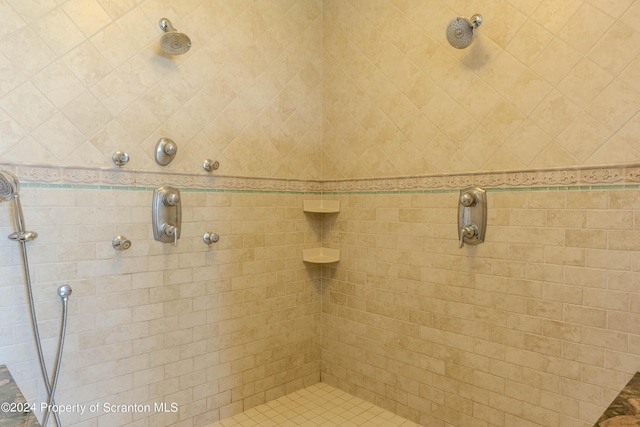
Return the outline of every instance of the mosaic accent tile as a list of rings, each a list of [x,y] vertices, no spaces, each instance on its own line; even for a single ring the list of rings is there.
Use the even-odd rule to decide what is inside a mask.
[[[345,392],[325,383],[319,383],[286,395],[210,425],[206,427],[248,427],[252,426],[271,427],[283,426],[300,427],[354,427],[359,426],[382,427],[418,427],[419,425],[380,407]]]

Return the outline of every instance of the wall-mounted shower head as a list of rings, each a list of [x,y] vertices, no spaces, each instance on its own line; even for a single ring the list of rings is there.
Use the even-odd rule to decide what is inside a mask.
[[[476,28],[482,24],[483,20],[482,16],[478,14],[474,14],[470,20],[462,17],[458,17],[451,20],[448,25],[446,31],[447,40],[452,46],[458,49],[463,49],[468,47],[473,42]]]
[[[164,52],[170,55],[180,55],[185,53],[191,48],[191,40],[187,35],[178,32],[172,24],[166,17],[159,20],[159,26],[165,33],[162,37],[160,43]]]

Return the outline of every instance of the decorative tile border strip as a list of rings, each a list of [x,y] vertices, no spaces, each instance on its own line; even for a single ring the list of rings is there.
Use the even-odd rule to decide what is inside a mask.
[[[11,171],[17,175],[21,182],[39,184],[106,186],[137,188],[155,187],[162,185],[172,185],[180,188],[228,191],[288,192],[301,193],[395,192],[429,190],[431,191],[461,189],[472,185],[492,189],[507,189],[547,187],[590,187],[606,185],[621,185],[640,184],[640,164],[618,166],[476,173],[469,173],[370,179],[330,180],[324,181],[242,177],[195,174],[161,171],[157,172],[120,169],[107,169],[37,165],[13,165],[0,163],[0,168]]]
[[[347,192],[406,191],[429,190],[444,190],[459,189],[471,186],[478,186],[484,188],[514,188],[555,187],[574,187],[608,185],[627,185],[640,183],[640,165],[629,165],[628,166],[558,169],[457,174],[450,174],[434,176],[405,177],[374,179],[364,179],[324,181],[322,187],[323,192],[340,193]]]
[[[157,187],[163,185],[171,185],[179,188],[192,189],[235,190],[243,190],[267,192],[322,192],[321,181],[276,179],[268,178],[237,177],[214,175],[192,174],[162,171],[158,172],[145,171],[68,167],[60,167],[37,165],[12,165],[0,163],[0,169],[8,170],[16,174],[21,182],[27,183],[40,184],[103,186],[111,186],[137,188]]]

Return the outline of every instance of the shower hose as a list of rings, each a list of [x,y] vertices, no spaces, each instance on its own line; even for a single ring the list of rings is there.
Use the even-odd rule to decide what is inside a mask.
[[[58,380],[66,329],[68,295],[70,292],[70,287],[68,292],[62,286],[57,292],[61,296],[63,305],[62,316],[61,329],[59,337],[56,361],[53,371],[53,379],[50,381],[44,358],[37,320],[30,276],[26,244],[26,240],[19,240],[21,245],[24,271],[27,286],[33,331],[35,338],[41,370],[47,392],[48,398],[47,405],[43,415],[42,427],[46,427],[51,412],[51,408],[55,405],[54,397]],[[55,422],[58,427],[62,427],[58,413],[53,411]]]

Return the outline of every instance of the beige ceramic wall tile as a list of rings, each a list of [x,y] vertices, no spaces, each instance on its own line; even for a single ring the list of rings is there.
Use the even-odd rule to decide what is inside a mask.
[[[0,44],[0,54],[11,59],[11,66],[0,67],[2,85],[0,100],[16,121],[31,133],[48,119],[42,114],[45,98],[58,109],[66,107],[67,119],[88,137],[100,132],[113,119],[120,121],[133,139],[132,144],[118,148],[132,154],[152,131],[161,128],[165,136],[173,138],[185,147],[195,139],[198,129],[212,129],[206,133],[215,155],[229,146],[229,153],[220,157],[227,164],[226,173],[232,175],[278,176],[282,178],[320,178],[319,169],[311,166],[320,153],[321,134],[306,132],[321,118],[320,99],[317,90],[321,81],[321,18],[319,1],[270,5],[259,3],[252,6],[227,4],[214,9],[207,2],[182,0],[170,5],[149,0],[120,2],[91,0],[87,2],[72,1],[59,5],[55,2],[27,5],[17,2],[6,6],[4,16],[11,20],[4,28],[9,30]],[[194,47],[184,56],[162,55],[158,42],[162,34],[157,22],[162,16],[172,19],[176,27],[192,37]],[[109,166],[110,158],[99,155],[103,150],[90,139],[77,147],[77,154],[57,160],[62,165]],[[292,157],[270,155],[268,142],[287,120],[300,122],[288,128],[291,144],[301,146]],[[260,123],[263,110],[276,112],[271,129],[265,128],[258,141],[247,144],[242,131],[248,124]],[[73,114],[68,104],[87,89],[98,100],[86,112]],[[19,90],[19,75],[31,80],[41,94],[31,93],[32,103]],[[31,162],[18,148],[4,147],[3,155],[16,161]],[[20,114],[18,105],[9,108],[13,99],[31,105],[29,115]],[[245,162],[255,157],[268,161],[271,167],[257,169],[255,162]],[[194,172],[189,162],[174,165],[175,170]],[[152,169],[153,165],[144,160],[136,163],[138,168]],[[41,141],[36,135],[24,135],[25,142]],[[197,122],[197,127],[185,120],[187,110]],[[87,117],[105,108],[98,121]],[[220,82],[220,75],[226,78],[224,87],[208,85]],[[187,135],[183,131],[188,127],[195,130]],[[223,134],[212,131],[223,127]],[[199,163],[208,155],[200,154]],[[153,113],[151,121],[145,112]]]
[[[492,214],[487,245],[457,248],[453,194],[418,194],[408,202],[394,195],[349,195],[339,216],[314,228],[299,210],[301,195],[247,194],[192,200],[212,210],[199,210],[177,249],[161,246],[149,238],[147,197],[129,197],[137,191],[82,190],[80,211],[70,203],[25,202],[31,225],[43,233],[32,249],[45,320],[57,319],[57,300],[43,291],[56,281],[73,281],[77,289],[67,357],[92,365],[64,364],[63,375],[77,379],[60,388],[60,402],[110,397],[150,399],[167,396],[180,400],[193,425],[203,425],[319,379],[321,341],[323,379],[427,425],[588,425],[639,364],[632,326],[637,322],[637,238],[620,225],[639,200],[635,190],[603,191],[612,202],[585,206],[571,192],[492,192],[490,205],[506,212]],[[453,16],[469,16],[468,2],[410,1],[237,2],[106,0],[83,3],[6,1],[0,8],[4,20],[0,45],[0,155],[17,163],[39,162],[110,167],[109,150],[120,142],[135,155],[136,168],[157,170],[150,153],[158,137],[166,132],[180,136],[185,157],[167,170],[188,173],[206,156],[220,157],[225,174],[321,180],[480,170],[562,167],[638,160],[634,118],[637,114],[638,1],[499,1],[472,9],[486,15],[475,44],[457,52],[444,41],[444,26]],[[194,40],[193,50],[181,58],[159,55],[157,19],[165,15]],[[300,248],[318,244],[318,230],[326,230],[325,240],[344,251],[340,267],[305,267],[300,261]],[[38,369],[22,342],[27,334],[15,333],[18,342],[1,348],[28,383]],[[136,238],[131,252],[115,253],[109,242],[123,228]],[[204,247],[199,233],[214,225],[223,238],[217,247]],[[25,309],[18,314],[2,314],[16,332],[25,331]],[[572,33],[571,20],[588,15],[602,18],[591,28],[585,24]],[[175,414],[149,416],[152,425],[178,424]],[[111,425],[142,422],[138,419],[107,416],[95,421]],[[577,131],[588,115],[600,125],[589,122],[599,138]],[[12,307],[24,308],[24,293],[16,287]],[[2,271],[14,282],[21,282],[14,264]],[[48,22],[57,15],[65,24],[50,31]],[[6,242],[6,259],[16,260],[15,247]],[[586,210],[586,226],[574,209]],[[409,321],[421,322],[418,336]],[[560,214],[566,200],[572,211]],[[70,425],[88,421],[70,417]],[[2,224],[11,223],[5,208]],[[194,384],[194,374],[207,382]]]
[[[574,119],[564,131],[560,133],[556,139],[559,146],[575,158],[584,162],[596,152],[605,142],[610,134],[604,126],[591,116],[586,114],[580,114]]]
[[[592,2],[573,1],[560,3],[545,0],[536,2],[503,2],[475,7],[486,16],[483,26],[478,28],[479,38],[469,48],[459,51],[451,48],[445,40],[442,28],[456,14],[468,15],[468,5],[455,3],[445,6],[434,0],[421,3],[391,2],[393,6],[382,2],[379,8],[363,4],[332,5],[325,10],[324,31],[325,47],[331,68],[342,72],[325,74],[324,116],[350,114],[349,105],[328,102],[329,97],[351,78],[358,83],[359,90],[375,96],[367,98],[387,112],[383,99],[398,87],[411,87],[410,91],[402,90],[446,138],[431,138],[425,143],[432,158],[444,159],[459,155],[447,148],[448,144],[460,145],[456,140],[461,124],[470,122],[469,114],[497,137],[485,154],[493,152],[496,158],[491,161],[477,159],[462,166],[474,170],[517,169],[524,166],[551,167],[574,165],[622,163],[625,152],[630,160],[637,157],[636,150],[622,143],[612,144],[599,150],[603,143],[616,135],[620,128],[639,107],[625,99],[634,91],[619,91],[609,84],[613,77],[637,60],[637,48],[622,49],[637,32],[628,28],[637,8],[632,1],[608,5]],[[559,134],[580,114],[586,111],[608,129],[594,138],[585,134],[588,153],[567,150]],[[527,138],[526,128],[520,128],[512,119],[518,115],[531,119],[548,135],[559,138],[556,145],[550,146],[543,135],[543,143],[534,144],[526,153],[509,150],[517,156],[511,158],[501,148],[516,140]],[[427,66],[421,66],[408,52],[401,22],[417,22],[430,37],[428,53],[424,60]],[[370,156],[381,156],[375,151],[371,151],[365,168],[340,167],[327,169],[326,178],[378,176],[393,172],[380,167],[385,159],[376,162]],[[325,136],[323,149],[330,158],[337,159],[356,141],[351,128],[347,131],[338,130],[345,143],[333,146]],[[363,79],[348,64],[364,60],[381,71],[374,80]],[[453,172],[461,170],[460,164],[452,161],[434,162],[438,172]],[[406,64],[408,59],[417,65],[420,71],[412,73],[410,78],[399,72],[398,64]],[[408,124],[398,125],[405,135],[416,133],[419,122],[411,119]],[[409,118],[415,115],[411,106],[403,106],[400,115]],[[354,47],[347,58],[341,50],[352,43]],[[511,110],[511,114],[495,114],[496,105],[502,105],[502,112]],[[630,67],[626,81],[632,86],[634,81]],[[410,24],[407,33],[418,31]],[[396,161],[397,165],[407,165],[411,162]],[[606,99],[613,99],[621,105],[614,105]]]
[[[558,87],[560,91],[571,99],[577,106],[585,107],[599,95],[612,80],[612,75],[587,58],[585,58],[559,83]]]
[[[502,226],[490,225],[491,237],[482,245],[457,249],[455,232],[439,234],[438,244],[411,245],[418,228],[441,229],[449,213],[441,208],[446,196],[438,204],[433,201],[442,195],[423,194],[411,196],[412,208],[396,209],[400,196],[351,196],[343,202],[337,221],[331,225],[328,240],[341,241],[341,250],[348,255],[337,270],[348,270],[326,280],[330,297],[323,300],[323,324],[326,332],[323,356],[323,379],[372,401],[394,400],[389,405],[420,401],[411,417],[429,426],[452,421],[456,426],[465,410],[459,407],[461,395],[474,407],[484,405],[484,411],[471,411],[465,425],[485,421],[491,412],[501,419],[513,412],[514,405],[528,405],[525,412],[543,417],[529,420],[530,425],[558,426],[591,424],[636,369],[637,357],[629,347],[629,336],[637,319],[637,291],[630,285],[636,274],[631,272],[630,260],[635,251],[634,237],[609,236],[633,225],[628,208],[621,201],[634,199],[637,190],[577,192],[491,192],[492,208],[506,210],[511,221]],[[411,250],[411,264],[424,266],[424,274],[416,277],[399,265],[380,278],[370,267],[380,262],[375,251],[355,251],[356,244],[374,245],[373,237],[393,239],[394,245]],[[388,223],[400,222],[415,232],[397,235],[390,228],[364,228],[358,212],[373,204]],[[378,367],[375,361],[380,356],[433,374],[430,378],[418,379],[410,368],[392,369],[373,379],[367,376]],[[409,388],[404,396],[386,394],[384,385],[408,381],[408,374],[424,393]],[[408,327],[390,327],[389,317],[398,325],[405,324],[407,311],[412,320],[424,322],[417,339]],[[403,279],[422,292],[404,297],[405,289],[391,286]],[[509,255],[496,250],[499,239],[511,241]],[[359,283],[358,274],[368,275],[362,292],[348,292]],[[331,238],[331,234],[360,234],[357,240]],[[576,201],[587,194],[594,202],[587,209]],[[514,251],[522,247],[522,262],[514,261]],[[470,377],[475,379],[473,392],[467,389]],[[348,257],[357,255],[358,263],[350,263]],[[617,201],[609,208],[609,198]],[[482,269],[491,266],[488,274]]]
[[[301,260],[302,247],[317,245],[317,234],[306,232],[308,225],[301,211],[301,195],[218,195],[205,199],[185,192],[185,225],[178,249],[164,247],[151,239],[148,223],[149,195],[142,191],[70,190],[56,196],[46,191],[34,199],[28,188],[22,193],[29,224],[42,233],[31,249],[31,260],[44,322],[57,323],[60,302],[47,292],[61,281],[74,287],[65,357],[67,383],[59,387],[59,399],[70,401],[107,398],[124,403],[145,402],[165,397],[180,402],[182,422],[205,425],[236,412],[284,392],[319,381],[319,286],[295,284],[312,279]],[[276,73],[263,77],[263,86],[244,87],[243,75],[233,76],[230,83],[219,77],[225,66],[205,49],[205,41],[195,36],[191,62],[159,57],[155,48],[159,34],[156,12],[168,12],[180,28],[191,34],[212,35],[206,28],[189,28],[179,15],[203,11],[178,1],[172,9],[161,8],[159,2],[71,2],[55,11],[69,17],[57,31],[68,31],[75,24],[86,38],[68,37],[51,51],[35,33],[55,44],[61,33],[46,34],[50,9],[18,2],[2,15],[13,20],[3,28],[12,30],[2,47],[2,108],[0,112],[3,159],[13,162],[109,166],[111,153],[117,149],[128,150],[136,169],[157,169],[149,148],[164,131],[177,136],[185,157],[173,171],[198,169],[204,157],[219,157],[213,142],[201,131],[241,93],[255,117],[242,117],[244,123],[256,123],[250,144],[239,145],[237,159],[255,158],[269,164],[262,168],[243,164],[230,174],[280,174],[291,178],[320,177],[320,169],[307,168],[319,151],[319,61],[316,56],[319,2],[307,2],[303,8],[266,4],[253,9],[225,7],[228,22],[249,9],[254,45],[267,48],[270,42],[258,40],[275,16],[292,25],[277,37],[283,49],[250,62],[257,49],[251,44],[241,56],[259,74],[269,60]],[[17,342],[2,347],[3,361],[16,364],[14,370],[34,400],[40,392],[28,357]],[[289,158],[258,153],[262,143],[282,129],[293,148]],[[96,415],[93,419],[113,425],[136,423],[144,416]],[[134,241],[129,252],[114,252],[110,240],[121,232]],[[202,232],[210,227],[225,237],[215,249],[202,244]],[[153,425],[177,423],[176,416],[150,415]],[[23,292],[16,290],[16,306],[25,314]],[[66,425],[87,423],[87,418],[66,416]],[[234,287],[242,290],[238,304],[227,296]],[[57,326],[43,329],[43,337],[53,339]],[[278,282],[287,288],[280,292],[266,292]],[[236,208],[228,214],[220,210],[235,203]],[[28,323],[17,320],[16,333]],[[204,207],[195,216],[193,203]],[[22,35],[22,47],[12,44]],[[22,18],[36,23],[27,28]],[[56,62],[52,52],[65,57]],[[2,223],[11,223],[6,211]],[[221,356],[221,348],[234,353]],[[7,54],[14,64],[4,63]],[[276,208],[267,218],[265,210]],[[26,45],[29,57],[21,54]]]

